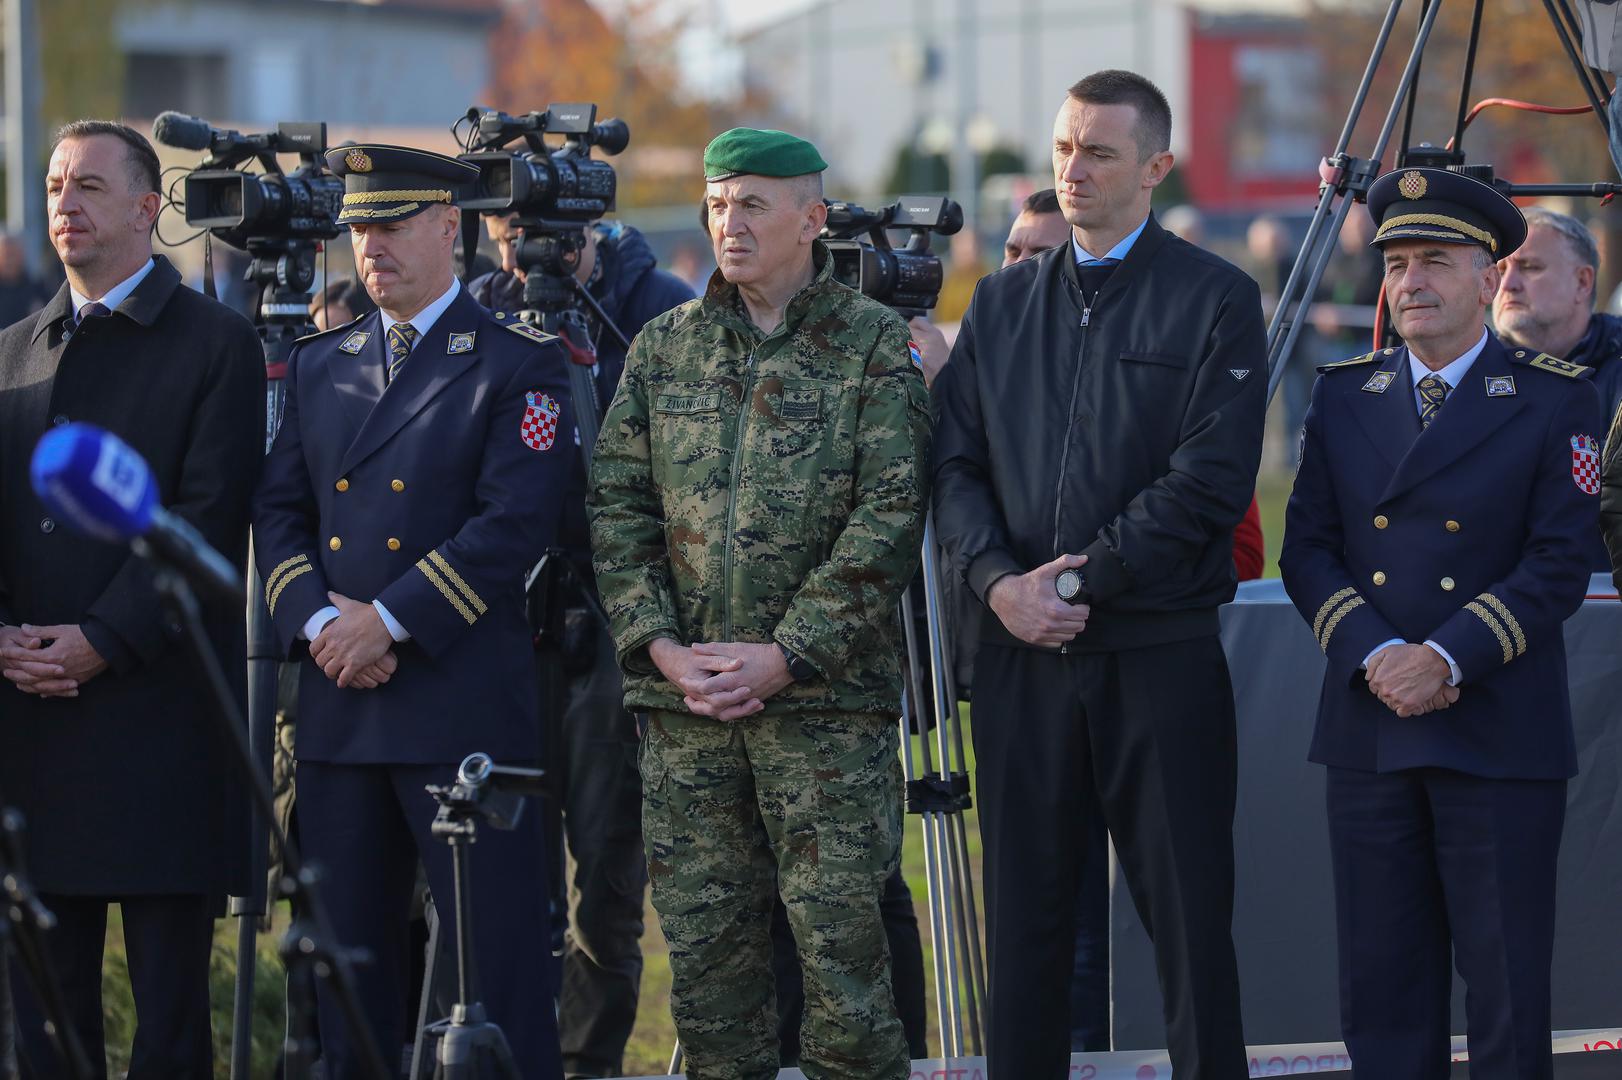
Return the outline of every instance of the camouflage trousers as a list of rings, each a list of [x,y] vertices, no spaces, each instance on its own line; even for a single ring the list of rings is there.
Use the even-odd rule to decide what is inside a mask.
[[[842,714],[764,716],[728,724],[683,713],[654,712],[641,751],[644,833],[653,898],[669,948],[672,973],[671,1008],[691,1080],[769,1080],[779,1073],[770,925],[773,889],[780,891],[797,945],[807,991],[800,1066],[810,1080],[903,1080],[911,1074],[907,1048],[892,996],[889,954],[878,903],[884,882],[899,861],[902,813],[896,726],[882,716]]]

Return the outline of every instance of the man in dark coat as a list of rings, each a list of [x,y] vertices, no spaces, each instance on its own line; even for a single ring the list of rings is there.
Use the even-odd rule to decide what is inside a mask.
[[[550,543],[570,466],[567,441],[573,425],[560,346],[527,324],[497,322],[454,279],[451,254],[461,221],[454,198],[475,171],[454,159],[408,148],[360,145],[330,151],[327,162],[348,186],[339,223],[350,225],[358,272],[379,309],[345,326],[301,340],[289,358],[285,414],[254,503],[255,551],[280,645],[300,663],[296,778],[303,852],[327,874],[324,900],[340,943],[367,948],[373,961],[356,973],[362,1009],[385,1056],[405,1042],[407,926],[418,859],[448,919],[455,894],[450,850],[430,829],[437,809],[425,786],[452,783],[460,760],[478,750],[504,763],[534,763],[541,743],[531,635],[525,617],[524,577]],[[544,858],[534,811],[509,832],[482,826],[471,852],[473,946],[489,1018],[503,1029],[521,1076],[543,1080],[561,1077],[552,1006]],[[319,992],[321,1042],[330,1080],[364,1075],[338,1004],[324,985]]]
[[[1550,982],[1555,912],[1555,874],[1569,779],[1576,771],[1563,624],[1586,595],[1600,491],[1600,410],[1588,368],[1524,348],[1506,348],[1483,324],[1500,276],[1494,258],[1512,258],[1527,230],[1518,208],[1496,189],[1452,171],[1420,168],[1387,173],[1367,195],[1384,261],[1386,301],[1405,344],[1325,367],[1314,389],[1279,562],[1285,587],[1328,658],[1310,757],[1323,765],[1336,905],[1342,1028],[1357,1079],[1430,1080],[1449,1075],[1452,969],[1464,977],[1471,1075],[1518,1080],[1552,1079]]]
[[[123,125],[83,120],[62,130],[47,178],[50,235],[68,279],[43,312],[0,333],[0,625],[0,664],[8,684],[0,688],[0,798],[27,815],[29,871],[60,923],[48,938],[77,1034],[98,1068],[104,1061],[100,988],[107,904],[120,902],[138,1025],[129,1077],[207,1080],[211,1075],[208,972],[213,920],[223,895],[247,886],[245,816],[230,794],[242,790],[210,699],[161,611],[147,566],[124,548],[80,536],[53,520],[32,493],[27,475],[33,446],[49,427],[83,420],[112,430],[147,459],[166,505],[236,564],[246,559],[249,499],[263,458],[264,356],[251,324],[228,308],[182,286],[178,271],[151,250],[150,232],[160,206],[158,160],[144,137]],[[16,977],[21,1050],[38,1076],[56,1075],[56,1063],[35,998]],[[237,692],[245,695],[244,627],[240,610],[210,624],[212,642]]]
[[[565,1070],[570,1077],[609,1077],[622,1075],[624,1050],[635,1023],[643,962],[639,940],[644,928],[645,859],[642,851],[640,778],[636,764],[639,739],[635,721],[622,705],[623,689],[611,638],[599,616],[585,517],[585,472],[577,465],[560,517],[558,542],[574,564],[577,585],[563,601],[569,630],[563,643],[569,685],[559,733],[562,761],[552,764],[562,778],[563,824],[570,859],[568,889],[569,926],[564,948],[559,1024]],[[650,319],[694,298],[680,278],[658,269],[653,252],[637,229],[615,222],[589,226],[577,276],[626,338],[634,337]],[[502,255],[502,269],[471,281],[468,289],[483,306],[510,316],[522,308],[524,274],[515,257],[515,231],[506,217],[489,216],[485,222]],[[595,316],[588,316],[597,358],[596,387],[601,408],[611,400],[624,367],[625,350]]]
[[[1237,777],[1234,700],[1218,631],[1218,607],[1235,594],[1232,536],[1252,499],[1265,411],[1265,335],[1256,283],[1222,260],[1165,232],[1150,213],[1151,194],[1171,170],[1169,107],[1152,83],[1131,72],[1105,71],[1077,82],[1054,119],[1054,168],[1070,242],[982,278],[936,388],[935,516],[948,560],[984,605],[972,703],[988,917],[988,1068],[1000,1080],[1061,1078],[1068,1068],[1075,905],[1095,795],[1157,957],[1172,1065],[1180,1078],[1239,1080],[1247,1075],[1231,924],[1234,872],[1232,833]]]

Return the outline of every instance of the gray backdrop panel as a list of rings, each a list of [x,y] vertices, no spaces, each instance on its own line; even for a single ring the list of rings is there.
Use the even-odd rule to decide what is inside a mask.
[[[1232,673],[1238,714],[1239,788],[1235,827],[1236,885],[1234,935],[1240,968],[1246,1041],[1250,1045],[1340,1040],[1333,900],[1321,768],[1306,761],[1325,662],[1309,630],[1274,579],[1241,586],[1239,601],[1224,608],[1222,636]],[[1622,1022],[1622,772],[1622,605],[1613,600],[1588,601],[1565,626],[1580,773],[1571,785],[1560,858],[1553,1003],[1555,1030],[1599,1028]],[[1120,875],[1112,868],[1112,987],[1114,1044],[1124,1050],[1167,1045],[1152,950]],[[1462,988],[1455,985],[1453,1030],[1463,1032]]]

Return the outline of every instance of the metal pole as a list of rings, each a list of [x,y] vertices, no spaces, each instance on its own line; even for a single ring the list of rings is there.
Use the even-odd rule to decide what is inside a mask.
[[[4,48],[6,119],[5,144],[6,184],[6,216],[8,229],[22,237],[29,274],[39,271],[45,245],[44,179],[42,173],[41,63],[35,0],[4,0]]]
[[[1346,120],[1329,161],[1343,158],[1349,146],[1400,10],[1403,0],[1392,0],[1389,6]],[[1297,295],[1297,285],[1304,272],[1304,256],[1307,251],[1316,251],[1321,239],[1321,232],[1334,189],[1326,180],[1320,191],[1320,198],[1303,244],[1303,257],[1298,257],[1281,291],[1279,305],[1273,316],[1268,334],[1270,363],[1275,354],[1281,328],[1289,301]]]
[[[1604,84],[1584,64],[1580,53],[1575,46],[1569,29],[1561,14],[1562,10],[1569,12],[1563,1],[1558,9],[1554,0],[1544,0],[1544,4],[1556,32],[1581,85],[1592,106],[1597,120],[1608,139],[1610,132],[1610,124],[1606,101],[1603,96]]]
[[[1475,4],[1459,99],[1454,137],[1451,145],[1456,150],[1461,149],[1469,106],[1469,99],[1477,58],[1483,12],[1485,0],[1475,0]]]
[[[955,988],[948,990],[951,979],[947,962],[948,949],[943,946],[950,938],[950,922],[943,918],[945,883],[939,876],[938,839],[932,812],[926,809],[921,814],[921,835],[924,848],[925,877],[936,993],[937,1021],[941,1039],[943,1057],[956,1056],[950,999],[955,996]],[[901,598],[900,615],[907,652],[907,683],[903,697],[902,736],[902,758],[904,778],[908,784],[930,773],[928,735],[922,724],[918,704],[922,699],[922,682],[911,597],[905,589]],[[918,730],[919,752],[924,759],[921,771],[914,760],[912,733],[914,725]]]

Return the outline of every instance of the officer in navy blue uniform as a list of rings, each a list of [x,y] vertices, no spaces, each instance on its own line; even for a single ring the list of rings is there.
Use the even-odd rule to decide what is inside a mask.
[[[1380,177],[1367,197],[1385,263],[1385,297],[1405,345],[1322,367],[1307,420],[1280,564],[1287,590],[1329,658],[1310,757],[1327,767],[1327,803],[1336,895],[1343,1031],[1357,1077],[1367,1080],[1427,1080],[1448,1076],[1450,972],[1455,963],[1468,988],[1467,1025],[1472,1078],[1552,1078],[1550,984],[1556,868],[1568,780],[1576,771],[1562,626],[1586,595],[1589,539],[1597,526],[1600,407],[1587,368],[1529,350],[1505,348],[1482,324],[1499,279],[1495,263],[1515,250],[1527,233],[1520,211],[1494,188],[1446,170],[1410,169]]]
[[[424,785],[450,783],[463,756],[481,750],[503,763],[534,763],[540,751],[540,719],[524,600],[524,575],[549,545],[572,457],[558,442],[573,431],[562,351],[551,338],[525,324],[496,321],[456,282],[451,263],[460,220],[456,194],[477,174],[455,159],[406,148],[364,145],[334,149],[327,162],[347,183],[340,223],[350,226],[359,277],[381,310],[300,342],[289,359],[286,410],[255,501],[254,544],[280,645],[301,664],[296,772],[303,851],[325,871],[325,899],[341,944],[367,948],[373,959],[358,972],[363,1007],[387,1059],[409,1040],[406,971],[408,909],[419,856],[436,897],[454,897],[449,849],[429,832],[437,807]],[[471,852],[475,952],[489,1017],[502,1027],[524,1078],[561,1077],[553,1007],[539,815],[531,810],[511,833],[483,827]],[[359,1075],[336,1000],[322,993],[320,1025],[329,1078]]]

